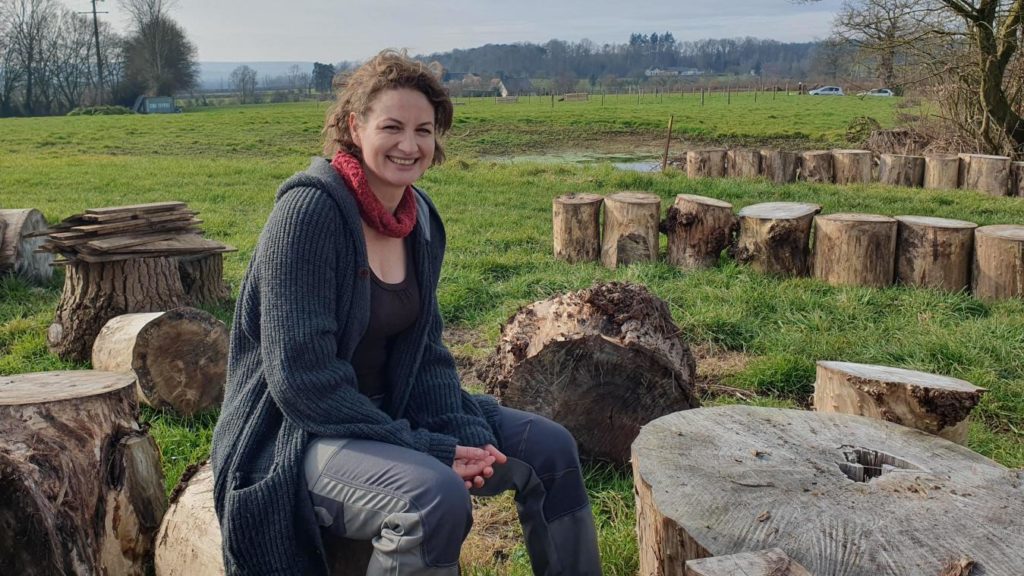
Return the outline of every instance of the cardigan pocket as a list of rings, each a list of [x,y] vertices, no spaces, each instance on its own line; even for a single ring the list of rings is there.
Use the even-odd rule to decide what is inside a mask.
[[[236,475],[234,485],[228,492],[226,498],[226,521],[223,532],[225,553],[231,557],[235,574],[301,574],[302,570],[296,563],[295,555],[296,547],[295,536],[296,532],[293,495],[286,475],[278,468],[261,478],[247,474]]]

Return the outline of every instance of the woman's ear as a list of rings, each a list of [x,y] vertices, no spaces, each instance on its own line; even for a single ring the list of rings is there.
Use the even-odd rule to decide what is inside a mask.
[[[358,129],[358,120],[355,112],[350,112],[347,118],[348,128],[353,142],[356,146],[361,148],[361,138]]]

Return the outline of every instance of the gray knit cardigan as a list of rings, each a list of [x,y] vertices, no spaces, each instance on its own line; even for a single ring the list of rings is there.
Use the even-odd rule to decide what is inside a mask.
[[[437,306],[436,289],[445,249],[445,234],[440,218],[427,196],[416,190],[418,208],[412,253],[419,283],[422,312],[414,326],[395,341],[386,371],[390,395],[383,411],[359,393],[350,359],[368,324],[370,300],[370,273],[358,207],[343,181],[326,159],[315,158],[308,169],[284,182],[277,194],[276,204],[262,233],[239,292],[231,335],[227,381],[222,411],[214,432],[212,451],[215,506],[222,530],[225,566],[228,574],[327,574],[325,555],[302,472],[303,455],[310,440],[317,436],[361,438],[391,443],[427,453],[450,465],[456,445],[500,444],[496,434],[497,404],[489,397],[471,396],[461,389],[452,358],[441,341],[442,323]]]

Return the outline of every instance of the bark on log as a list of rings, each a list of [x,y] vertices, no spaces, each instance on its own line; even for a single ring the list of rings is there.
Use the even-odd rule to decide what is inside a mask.
[[[892,154],[881,154],[879,168],[879,181],[884,184],[893,186],[914,187],[922,187],[924,179],[925,159],[920,156],[916,156]]]
[[[720,178],[725,176],[726,156],[726,149],[705,149],[703,150],[693,150],[687,151],[687,174],[688,178]]]
[[[184,294],[184,303],[192,307],[215,306],[220,304],[230,296],[230,290],[223,279],[223,256],[220,252],[206,255],[178,257],[178,270]]]
[[[570,194],[557,197],[553,201],[553,236],[554,258],[572,263],[595,261],[599,260],[601,247],[599,219],[603,197],[595,194]]]
[[[139,428],[133,382],[131,376],[95,371],[73,371],[26,374],[0,377],[0,573],[24,575],[85,574],[146,575],[154,536],[166,506],[159,452],[153,439]]]
[[[751,205],[739,210],[739,228],[734,255],[738,262],[749,265],[758,272],[785,277],[807,275],[810,232],[814,215],[821,211],[821,205],[802,203],[775,202]]]
[[[815,238],[813,264],[814,277],[833,285],[883,287],[892,285],[894,278],[897,221],[887,216],[864,214],[841,213],[816,216],[814,222]]]
[[[45,241],[45,237],[25,238],[27,234],[46,229],[47,224],[41,212],[35,209],[0,209],[0,220],[6,225],[0,229],[0,274],[12,273],[32,283],[45,284],[52,278],[53,255],[47,252],[36,252],[37,248]]]
[[[969,291],[974,235],[977,224],[959,220],[918,216],[898,216],[896,256],[896,282],[910,286],[936,289],[951,292]]]
[[[78,361],[88,361],[96,337],[107,321],[114,317],[129,313],[170,310],[183,305],[184,296],[176,261],[170,258],[144,258],[96,263],[77,261],[68,264],[62,296],[54,320],[47,332],[49,350],[64,359]]]
[[[959,187],[960,169],[960,165],[961,161],[959,155],[931,155],[925,157],[924,189],[944,189],[951,190]]]
[[[807,182],[830,183],[834,180],[833,162],[832,151],[807,151],[802,153],[801,158],[801,178]]]
[[[640,574],[659,576],[680,576],[685,560],[753,551],[778,545],[812,574],[854,576],[937,576],[950,559],[970,555],[988,576],[1018,576],[1024,563],[1024,473],[1008,469],[958,444],[895,424],[851,415],[751,407],[734,405],[686,411],[665,416],[645,426],[633,446],[632,461],[637,498]]]
[[[972,292],[977,298],[988,300],[1016,298],[1024,298],[1024,225],[993,225],[976,228],[974,243],[975,247],[972,280]]]
[[[730,178],[758,178],[761,174],[761,156],[760,151],[753,149],[730,149],[727,153],[727,173]]]
[[[668,262],[681,268],[690,269],[715,266],[722,251],[730,245],[737,223],[730,203],[715,199],[701,196],[681,194],[676,197],[673,206],[669,208],[666,220],[662,223],[661,230],[668,238]]]
[[[977,190],[993,196],[1007,196],[1009,189],[1009,179],[1010,161],[1009,157],[975,154],[968,154],[964,159],[964,177],[961,187],[966,189]]]
[[[812,576],[809,572],[799,564],[794,561],[779,547],[755,552],[749,552],[687,561],[685,565],[685,576]]]
[[[660,217],[660,198],[653,194],[636,192],[620,192],[607,197],[604,202],[604,228],[601,255],[602,262],[608,269],[639,262],[657,261],[659,246],[658,226]]]
[[[1011,163],[1010,184],[1010,195],[1014,197],[1024,197],[1024,161],[1020,161]]]
[[[629,447],[642,425],[669,412],[696,407],[700,404],[693,390],[695,364],[688,346],[681,341],[666,304],[639,285],[610,283],[540,301],[520,310],[504,326],[498,346],[479,373],[489,392],[499,397],[504,405],[541,414],[564,425],[576,437],[582,455],[623,464],[629,456]]]
[[[762,163],[762,169],[764,176],[774,183],[781,184],[795,182],[797,177],[799,156],[794,152],[772,149],[761,149]]]
[[[841,362],[818,361],[814,397],[814,408],[820,412],[835,412],[869,417],[915,428],[960,444],[966,445],[971,410],[976,406],[985,390],[959,379],[910,370],[872,365]]]
[[[872,152],[864,150],[832,150],[835,183],[841,185],[861,183],[868,183],[872,181]]]
[[[226,372],[229,333],[225,324],[206,312],[192,308],[184,307],[167,312],[137,313],[118,316],[107,322],[96,339],[92,351],[92,364],[95,369],[134,374],[138,387],[139,400],[157,409],[170,408],[179,414],[190,415],[218,405],[222,399]]]

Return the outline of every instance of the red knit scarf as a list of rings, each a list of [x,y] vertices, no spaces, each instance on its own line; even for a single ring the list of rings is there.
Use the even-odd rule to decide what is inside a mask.
[[[387,210],[370,188],[361,162],[349,153],[340,150],[332,160],[331,164],[349,187],[356,201],[363,221],[372,228],[382,234],[396,238],[404,238],[415,228],[417,217],[416,203],[412,187],[408,186],[393,214]]]

